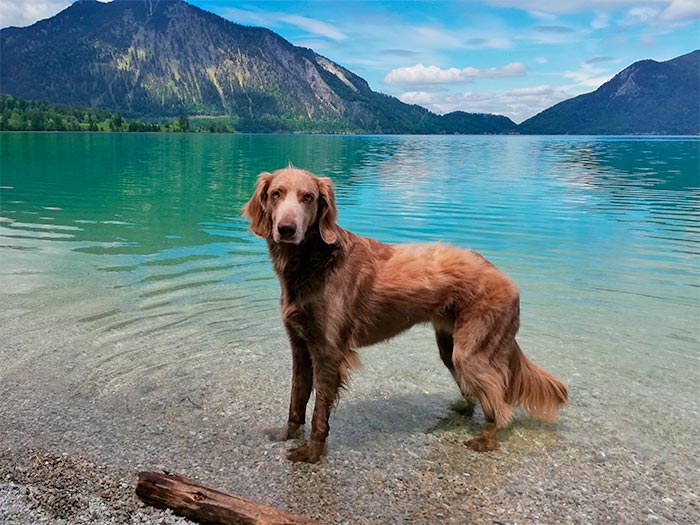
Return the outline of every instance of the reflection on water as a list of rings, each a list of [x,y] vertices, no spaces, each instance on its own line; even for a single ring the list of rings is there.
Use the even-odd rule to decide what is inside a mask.
[[[184,359],[213,359],[234,351],[241,360],[254,360],[271,345],[285,346],[277,311],[278,289],[262,242],[248,233],[240,212],[260,172],[291,163],[334,179],[343,227],[389,242],[443,241],[478,250],[512,275],[521,286],[523,301],[523,343],[529,352],[583,391],[618,395],[614,411],[638,411],[641,402],[647,417],[658,417],[672,401],[679,411],[697,411],[696,380],[700,313],[700,179],[698,138],[403,137],[245,136],[78,134],[0,134],[0,307],[10,316],[40,316],[56,322],[72,321],[94,332],[97,343],[120,349],[102,356],[94,373],[108,384],[134,381],[163,367],[184,367]],[[200,346],[183,356],[177,346],[194,333]],[[139,340],[162,347],[158,357],[144,356]],[[417,345],[433,347],[430,338],[417,335]]]

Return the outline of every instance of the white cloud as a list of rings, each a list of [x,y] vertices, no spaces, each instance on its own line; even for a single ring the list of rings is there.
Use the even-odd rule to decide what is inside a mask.
[[[427,84],[450,83],[464,83],[476,78],[490,78],[524,76],[527,72],[527,68],[523,63],[514,62],[502,66],[485,69],[481,69],[470,67],[460,69],[456,68],[443,69],[435,65],[427,66],[422,64],[394,69],[385,76],[384,82],[388,84]]]
[[[596,66],[594,62],[584,62],[577,70],[568,70],[563,72],[562,75],[565,78],[573,81],[573,83],[562,87],[562,89],[579,93],[586,91],[590,91],[599,87],[604,83],[611,79],[614,75],[610,74],[607,69]]]
[[[227,7],[224,9],[216,10],[217,14],[237,24],[246,25],[259,26],[261,27],[274,25],[274,18],[269,18],[267,13],[260,11],[253,11],[241,9],[233,7]]]
[[[309,32],[314,35],[328,38],[332,40],[339,41],[347,39],[347,36],[341,31],[332,25],[312,18],[296,15],[281,15],[279,20]]]
[[[388,38],[395,44],[400,41],[402,47],[417,50],[449,50],[472,49],[506,49],[511,47],[512,43],[507,33],[488,28],[461,28],[456,30],[434,25],[430,26],[398,23],[391,26],[365,26],[365,31],[371,32],[372,38],[379,39]],[[465,33],[470,36],[465,38]]]
[[[435,47],[443,49],[456,49],[462,47],[463,39],[449,31],[437,27],[425,26],[417,26],[413,29],[412,37],[420,41],[429,42]]]
[[[540,19],[552,19],[556,16],[588,11],[594,11],[595,15],[591,27],[598,30],[609,26],[609,13],[620,10],[627,10],[625,23],[682,23],[700,19],[700,2],[696,0],[568,0],[555,2],[550,0],[487,0],[488,4],[497,7],[503,7],[520,9],[528,11],[531,16]]]
[[[608,27],[610,22],[610,14],[603,12],[596,12],[593,19],[591,23],[591,29],[604,29]]]
[[[669,6],[661,13],[659,17],[661,21],[668,22],[678,22],[691,20],[700,18],[700,3],[696,0],[673,0]]]
[[[444,109],[438,109],[440,105],[439,103],[438,94],[433,93],[429,93],[425,91],[412,91],[403,93],[398,97],[403,103],[421,105],[438,113],[443,113]],[[451,97],[454,95],[447,95],[447,97]]]
[[[613,11],[622,8],[644,4],[669,4],[672,0],[567,0],[563,1],[539,0],[488,0],[488,3],[493,6],[514,8],[526,10],[535,16],[541,17],[543,13],[560,15],[592,10],[604,12]]]
[[[561,101],[570,98],[570,94],[560,89],[553,88],[547,85],[542,85],[497,92],[432,93],[425,91],[414,91],[404,93],[398,97],[404,102],[423,106],[434,112],[442,114],[458,110],[475,113],[488,113],[506,115],[516,122],[520,122]]]
[[[557,16],[557,15],[551,13],[540,11],[534,10],[530,10],[529,13],[531,16],[537,19],[544,21],[551,21],[556,20]]]
[[[15,0],[0,0],[0,26],[3,27],[13,26],[24,27],[32,24],[40,20],[51,17],[70,6],[72,2],[68,0],[25,0],[19,2]]]
[[[621,22],[621,26],[640,26],[644,27],[644,33],[639,37],[642,44],[648,46],[655,46],[657,36],[670,33],[694,21],[700,21],[700,0],[673,0],[665,6],[641,6],[629,9]]]
[[[645,24],[654,20],[660,12],[661,10],[650,7],[641,6],[629,9],[622,23],[626,25]]]
[[[308,32],[311,36],[327,38],[336,41],[342,41],[348,38],[345,33],[333,25],[320,20],[308,17],[279,12],[268,12],[256,10],[248,10],[232,7],[228,7],[217,11],[219,15],[236,23],[264,27],[277,27],[284,24],[293,26]]]

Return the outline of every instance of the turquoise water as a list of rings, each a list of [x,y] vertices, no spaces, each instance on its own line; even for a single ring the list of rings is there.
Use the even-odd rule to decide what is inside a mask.
[[[292,163],[334,180],[341,226],[387,242],[438,241],[476,249],[514,278],[521,288],[523,320],[520,339],[525,352],[570,383],[575,412],[612,432],[654,448],[660,440],[650,421],[676,425],[683,437],[695,431],[698,411],[697,383],[700,330],[700,144],[697,138],[320,136],[266,136],[134,134],[18,134],[0,133],[0,316],[15,334],[39,328],[64,339],[73,329],[87,334],[71,352],[62,349],[61,363],[89,363],[88,376],[101,394],[148,381],[156,390],[171,374],[183,381],[195,381],[208,363],[221,366],[235,358],[238,375],[252,374],[268,352],[286,356],[284,334],[278,313],[278,287],[262,241],[251,236],[240,213],[259,173]],[[369,349],[367,358],[380,376],[425,354],[438,361],[430,332],[419,329],[406,337],[416,352],[389,355]],[[443,369],[421,368],[411,381],[451,389],[450,379]],[[286,402],[286,383],[278,385],[280,404]],[[278,366],[286,378],[286,361]],[[26,348],[27,356],[42,349]]]

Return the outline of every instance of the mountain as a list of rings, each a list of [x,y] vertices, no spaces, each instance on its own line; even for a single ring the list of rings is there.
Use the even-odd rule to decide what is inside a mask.
[[[644,60],[632,64],[592,93],[584,94],[557,104],[520,124],[519,133],[539,134],[700,134],[700,49],[687,54],[664,62]]]
[[[646,60],[631,65],[595,91],[562,102],[517,125],[506,117],[457,111],[440,117],[420,106],[406,104],[393,97],[372,91],[367,82],[347,69],[305,47],[297,47],[270,30],[236,24],[180,0],[115,0],[109,4],[92,0],[79,0],[57,15],[24,28],[11,27],[0,30],[0,92],[21,98],[105,109],[133,118],[157,120],[185,115],[226,116],[228,125],[237,131],[264,132],[468,133],[583,134],[700,134],[700,50],[665,62]]]
[[[115,0],[109,4],[93,0],[80,0],[55,16],[24,28],[11,27],[0,30],[0,91],[20,98],[104,108],[121,113],[127,117],[158,118],[182,115],[230,115],[235,129],[242,131],[289,131],[399,133],[490,133],[513,130],[516,125],[505,117],[467,114],[445,118],[419,106],[405,104],[395,98],[372,91],[366,81],[339,65],[309,49],[295,46],[270,30],[239,25],[180,0]]]

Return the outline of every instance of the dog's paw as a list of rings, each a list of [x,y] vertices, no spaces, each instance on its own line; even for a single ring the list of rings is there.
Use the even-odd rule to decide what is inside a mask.
[[[306,443],[294,448],[290,449],[287,454],[287,459],[294,462],[298,462],[315,463],[319,461],[324,451],[324,443],[313,442]]]
[[[464,444],[469,448],[475,451],[480,452],[484,452],[497,450],[499,446],[497,442],[493,437],[487,436],[480,436],[480,437],[465,441]]]

